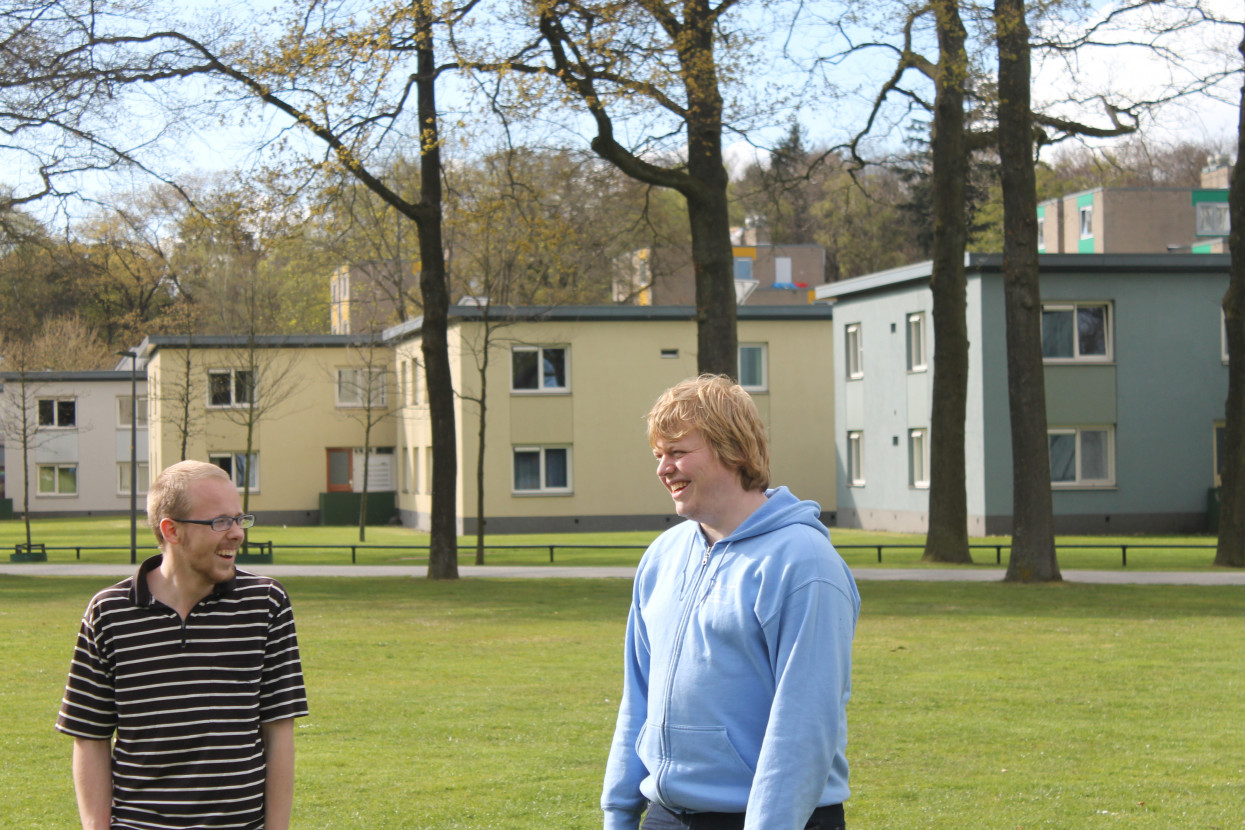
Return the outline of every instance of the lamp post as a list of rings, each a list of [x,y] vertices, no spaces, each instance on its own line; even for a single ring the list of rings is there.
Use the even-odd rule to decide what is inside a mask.
[[[130,565],[136,564],[137,554],[137,373],[137,351],[121,351],[116,354],[129,358],[131,362],[131,405],[130,450]]]

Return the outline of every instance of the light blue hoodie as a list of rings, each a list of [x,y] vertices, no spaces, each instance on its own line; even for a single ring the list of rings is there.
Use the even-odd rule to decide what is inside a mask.
[[[800,501],[783,487],[767,492],[768,500],[730,535],[708,548],[698,524],[690,520],[663,533],[646,551],[636,573],[625,641],[624,688],[602,794],[605,830],[635,830],[648,799],[675,811],[747,812],[745,830],[801,830],[816,807],[843,802],[849,796],[845,707],[850,694],[851,645],[859,612],[859,593],[848,568],[832,547],[816,502]]]

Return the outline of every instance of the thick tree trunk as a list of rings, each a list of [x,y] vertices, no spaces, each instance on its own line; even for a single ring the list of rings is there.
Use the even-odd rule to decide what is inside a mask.
[[[701,373],[725,374],[734,378],[738,377],[737,318],[734,285],[734,262],[727,197],[728,177],[722,160],[721,139],[721,103],[714,83],[711,99],[693,107],[688,117],[689,131],[688,172],[696,184],[694,191],[686,194],[692,245],[692,259],[696,285],[698,369]]]
[[[1221,497],[1219,534],[1215,565],[1245,568],[1245,161],[1239,157],[1239,148],[1245,145],[1245,85],[1243,85],[1238,120],[1238,157],[1231,174],[1229,202],[1230,220],[1229,250],[1231,254],[1230,284],[1223,301],[1226,324],[1229,361],[1229,383],[1226,412],[1224,467],[1221,471]],[[1245,61],[1245,38],[1240,45],[1241,56]]]
[[[420,285],[423,302],[422,351],[426,369],[432,440],[432,497],[429,562],[427,576],[431,579],[458,579],[456,502],[457,470],[457,447],[453,388],[448,351],[448,320],[449,292],[442,237],[441,167],[435,91],[435,67],[432,36],[432,20],[427,5],[419,3],[418,27],[423,34],[418,51],[418,72],[417,89],[419,122],[422,127],[420,153],[421,181],[421,200],[417,225],[421,260]]]
[[[931,480],[929,504],[929,527],[923,560],[962,563],[971,562],[967,531],[965,432],[968,378],[967,296],[964,260],[966,241],[965,194],[968,154],[965,126],[964,101],[968,65],[965,47],[966,35],[956,0],[935,0],[940,57],[932,138],[933,267],[931,281],[934,327],[933,402],[931,417]]]
[[[1055,554],[1043,365],[1041,347],[1041,313],[1036,223],[1036,191],[1030,104],[1030,47],[1024,0],[995,0],[998,52],[999,144],[1004,221],[1003,276],[1004,280],[1008,381],[1013,467],[1013,536],[1006,581],[1053,581],[1061,578]]]

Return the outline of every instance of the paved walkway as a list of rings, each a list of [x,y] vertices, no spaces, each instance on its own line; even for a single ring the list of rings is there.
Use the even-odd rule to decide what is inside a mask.
[[[1154,572],[1127,570],[1096,571],[1086,570],[1063,570],[1062,574],[1066,582],[1110,584],[1245,585],[1245,571],[1225,570],[1191,572]],[[634,567],[553,566],[459,566],[460,577],[468,578],[609,578],[632,579]],[[852,575],[859,581],[988,582],[1002,580],[1003,570],[996,568],[855,568]],[[247,570],[280,578],[296,576],[364,577],[426,577],[426,566],[285,565],[244,565]],[[120,578],[133,574],[135,567],[124,564],[0,563],[0,574],[51,576],[106,576]]]

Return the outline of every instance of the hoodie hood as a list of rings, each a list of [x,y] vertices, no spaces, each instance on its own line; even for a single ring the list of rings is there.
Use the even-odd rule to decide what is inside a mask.
[[[794,496],[786,486],[780,486],[766,492],[767,501],[744,521],[738,528],[721,541],[726,542],[736,542],[795,525],[806,525],[817,530],[822,535],[829,539],[828,529],[820,522],[821,508],[817,502],[809,500],[801,500]]]

